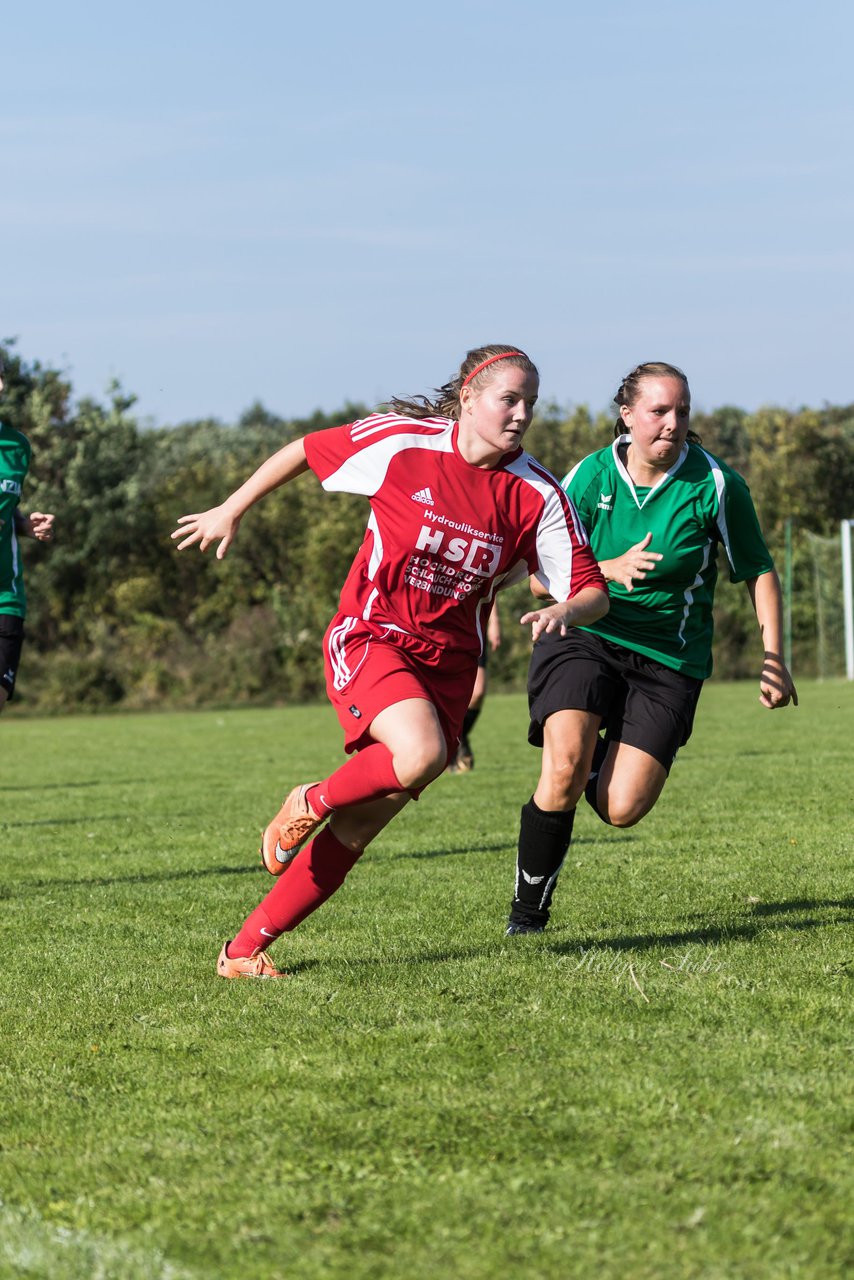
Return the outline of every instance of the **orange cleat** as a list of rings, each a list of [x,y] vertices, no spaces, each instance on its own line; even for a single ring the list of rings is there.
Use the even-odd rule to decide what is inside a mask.
[[[324,820],[324,816],[317,816],[306,801],[306,793],[315,783],[296,787],[288,795],[276,817],[264,830],[260,852],[266,871],[275,876],[281,875],[305,843]]]
[[[226,954],[230,939],[223,944],[217,964],[217,975],[226,979],[241,978],[287,978],[288,974],[276,968],[265,951],[257,948],[249,957],[231,958]]]

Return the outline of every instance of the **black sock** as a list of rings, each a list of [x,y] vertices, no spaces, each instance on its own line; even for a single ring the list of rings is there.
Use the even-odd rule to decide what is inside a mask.
[[[608,820],[599,808],[597,795],[598,787],[598,776],[605,759],[609,744],[608,739],[600,736],[597,740],[591,767],[591,772],[585,787],[585,797],[588,803],[602,821],[608,824]]]
[[[461,736],[462,741],[467,741],[468,736],[472,729],[480,713],[481,708],[477,707],[468,709],[465,714],[462,727]]]
[[[515,895],[511,907],[511,922],[545,925],[549,917],[549,910],[558,874],[565,858],[571,839],[575,810],[550,812],[541,811],[532,799],[522,807],[518,848]]]

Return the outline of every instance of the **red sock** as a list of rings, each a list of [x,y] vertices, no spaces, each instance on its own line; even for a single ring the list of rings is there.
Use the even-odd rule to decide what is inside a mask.
[[[361,854],[345,848],[328,828],[322,829],[300,853],[275,884],[273,888],[250,915],[228,948],[228,954],[232,959],[250,955],[258,948],[264,949],[284,932],[292,930],[323,903],[339,888]]]
[[[329,778],[310,789],[305,798],[315,813],[322,816],[331,811],[381,798],[387,795],[404,790],[394,771],[391,752],[383,744],[375,743],[360,751],[332,774]]]

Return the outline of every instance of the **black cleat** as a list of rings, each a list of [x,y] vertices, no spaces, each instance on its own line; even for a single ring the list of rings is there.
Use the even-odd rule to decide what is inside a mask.
[[[505,932],[505,936],[511,936],[533,934],[543,934],[545,926],[541,924],[519,921],[510,920],[507,925]]]

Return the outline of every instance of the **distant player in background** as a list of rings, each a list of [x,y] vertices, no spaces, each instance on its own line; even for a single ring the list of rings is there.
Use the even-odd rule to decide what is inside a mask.
[[[582,794],[605,823],[630,828],[650,811],[661,793],[677,750],[688,741],[703,681],[710,675],[717,550],[723,547],[732,582],[745,582],[756,614],[765,653],[759,679],[761,705],[771,709],[798,702],[794,684],[782,658],[782,604],[779,580],[761,533],[747,485],[739,474],[703,449],[689,428],[691,392],[680,369],[664,363],[642,364],[625,377],[614,400],[619,409],[614,442],[580,461],[562,481],[587,531],[593,551],[611,588],[609,615],[561,636],[543,635],[535,645],[529,673],[530,742],[543,748],[541,775],[535,793],[522,809],[515,890],[506,933],[540,933],[546,925],[557,878],[570,842],[576,805]],[[532,581],[537,595],[549,593]]]
[[[261,854],[267,870],[281,878],[220,953],[216,971],[224,978],[282,976],[265,952],[270,942],[292,929],[338,889],[370,841],[443,770],[455,749],[471,695],[483,640],[481,621],[500,587],[536,571],[558,602],[523,615],[535,635],[597,620],[608,610],[607,588],[571,506],[556,480],[521,449],[538,394],[538,372],[528,357],[513,346],[494,345],[469,351],[457,375],[430,400],[393,400],[391,412],[308,435],[283,447],[218,508],[181,518],[173,536],[180,548],[218,544],[217,557],[225,555],[248,508],[269,492],[311,468],[327,490],[365,494],[371,503],[367,529],[323,643],[328,694],[345,732],[345,750],[356,755],[321,782],[296,786],[264,833]]]
[[[488,687],[487,665],[489,653],[497,651],[501,642],[501,626],[497,599],[488,618],[485,640],[478,659],[477,675],[468,708],[464,718],[460,736],[460,740],[456,755],[449,765],[449,772],[459,774],[470,772],[474,767],[474,757],[470,741],[470,735],[481,712]]]
[[[31,449],[27,436],[0,422],[0,712],[13,696],[23,643],[26,600],[18,539],[23,536],[49,543],[53,537],[54,514],[36,512],[26,515],[20,511],[19,505],[31,458]],[[0,351],[0,394],[3,389],[5,373],[5,359]]]

